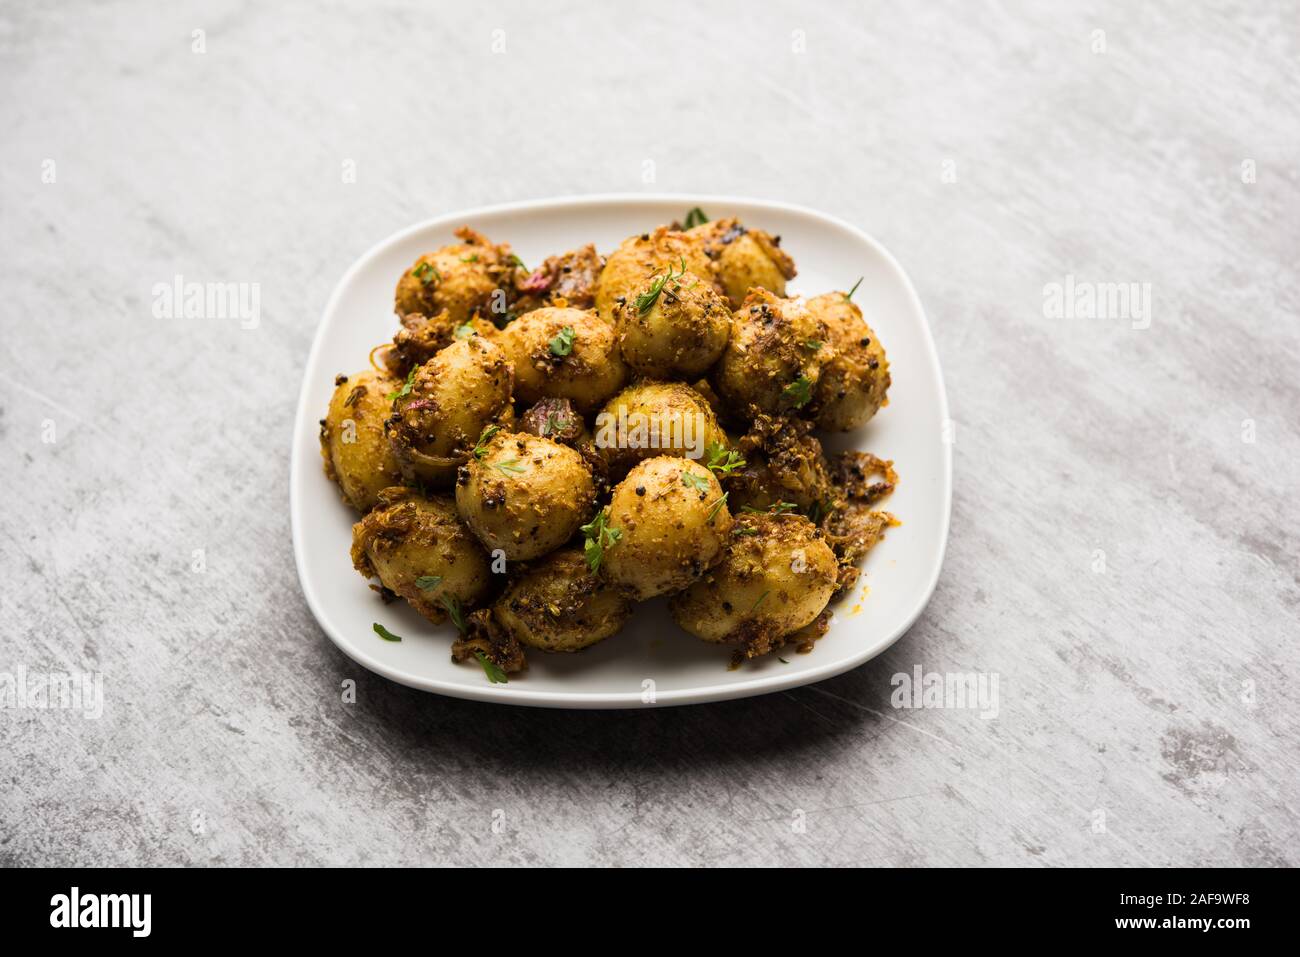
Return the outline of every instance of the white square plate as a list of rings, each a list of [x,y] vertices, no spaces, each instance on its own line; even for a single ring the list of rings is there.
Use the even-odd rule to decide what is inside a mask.
[[[296,562],[306,600],[325,632],[347,655],[368,669],[406,685],[458,697],[520,705],[577,708],[643,707],[707,702],[777,691],[828,678],[861,664],[891,646],[917,618],[935,589],[946,545],[951,497],[951,446],[944,438],[948,412],[941,372],[924,311],[906,274],[883,247],[855,227],[825,214],[781,203],[706,196],[614,195],[534,201],[459,212],[412,227],[380,242],[347,271],[326,306],[305,370],[292,444],[290,505]],[[696,205],[713,218],[732,216],[779,236],[800,270],[788,293],[808,295],[846,289],[863,276],[854,298],[887,351],[893,380],[887,405],[860,431],[828,439],[828,451],[854,447],[894,460],[901,484],[882,505],[901,521],[866,558],[860,584],[837,606],[828,632],[810,654],[772,655],[728,671],[730,649],[697,640],[675,627],[661,598],[639,606],[622,633],[574,656],[529,653],[529,670],[504,684],[491,684],[477,663],[456,664],[450,658],[451,626],[434,627],[400,601],[386,606],[353,569],[348,555],[354,517],[322,470],[317,433],[337,375],[365,369],[370,348],[391,338],[397,326],[392,307],[395,281],[420,254],[453,241],[452,230],[465,223],[497,242],[509,242],[526,263],[590,242],[606,255],[626,236],[681,218]],[[371,628],[377,621],[404,638],[400,643],[384,641]]]

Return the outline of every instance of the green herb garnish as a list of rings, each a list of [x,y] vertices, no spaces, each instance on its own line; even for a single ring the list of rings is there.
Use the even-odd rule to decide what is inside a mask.
[[[561,432],[568,428],[571,423],[567,418],[561,421],[556,413],[549,413],[542,429],[542,435],[545,436]]]
[[[811,382],[806,375],[801,374],[796,380],[784,388],[781,395],[788,400],[796,408],[802,407],[811,400]]]
[[[500,430],[500,426],[494,425],[490,425],[485,427],[478,440],[472,452],[474,457],[481,460],[487,453],[487,444]]]
[[[388,394],[387,398],[390,402],[404,397],[410,394],[413,388],[414,378],[418,367],[411,369],[406,378],[404,385],[399,389]]]
[[[742,507],[742,511],[746,512],[763,514],[762,513],[780,514],[791,511],[797,510],[797,505],[794,503],[782,501],[774,504],[765,509],[761,509],[746,505]]]
[[[733,450],[726,449],[721,443],[714,441],[708,448],[708,468],[723,475],[730,474],[734,471],[746,465],[746,460]]]
[[[550,352],[557,357],[564,357],[570,355],[572,351],[576,334],[574,328],[570,326],[565,326],[560,331],[549,343]]]
[[[475,654],[481,665],[489,681],[494,684],[499,683],[508,683],[507,677],[504,671],[494,662],[489,659],[485,653],[480,650],[476,650]]]
[[[789,664],[790,662],[782,657],[778,656],[778,660],[782,663],[785,664]]]
[[[392,633],[381,624],[376,622],[373,626],[374,631],[385,640],[393,642],[399,642],[404,639]]]
[[[683,470],[681,474],[681,480],[683,485],[694,488],[699,491],[707,491],[709,488],[709,482],[707,478],[687,470]]]
[[[431,263],[425,262],[420,262],[413,268],[412,272],[413,276],[419,279],[423,285],[427,285],[434,280],[441,281],[442,277],[436,268]]]
[[[508,258],[509,263],[526,272],[529,272],[528,268],[520,257],[512,252]]]
[[[587,524],[580,528],[585,536],[584,551],[590,571],[594,574],[599,571],[603,560],[605,549],[614,546],[622,537],[622,529],[608,526],[608,509],[603,509]]]
[[[846,293],[844,297],[846,301],[851,301],[853,296],[863,279],[864,278],[860,276],[848,293]]]
[[[680,272],[674,274],[672,266],[668,266],[664,274],[655,276],[646,292],[636,297],[635,306],[639,316],[644,316],[649,313],[658,299],[665,285],[670,281],[679,280],[685,275],[686,269],[683,255],[680,260]]]
[[[805,340],[804,346],[811,351],[815,352],[821,349],[824,343],[820,340],[814,339]]]
[[[504,473],[522,473],[527,470],[518,464],[518,458],[512,458],[503,462],[492,463],[491,467],[496,469]]]
[[[729,496],[729,492],[724,492],[722,496],[712,505],[706,519],[706,523],[711,523],[727,500]]]
[[[695,207],[688,211],[685,220],[685,228],[690,229],[709,222],[708,217],[700,207]]]
[[[471,321],[467,321],[454,329],[454,337],[457,339],[464,339],[475,335],[475,329]]]
[[[440,596],[440,600],[459,632],[463,634],[466,632],[467,628],[463,613],[459,602],[455,596],[450,594],[445,593]]]
[[[422,590],[431,590],[439,585],[443,580],[442,576],[420,576],[415,580],[415,584]]]
[[[756,529],[751,527],[743,527],[737,526],[733,531],[733,535],[747,537],[757,536],[760,532]]]
[[[470,254],[472,255],[460,257],[460,262],[466,262],[473,263],[477,262],[479,258],[477,254]]]
[[[750,615],[758,609],[758,608],[770,594],[770,590],[764,592],[756,601],[750,610]]]

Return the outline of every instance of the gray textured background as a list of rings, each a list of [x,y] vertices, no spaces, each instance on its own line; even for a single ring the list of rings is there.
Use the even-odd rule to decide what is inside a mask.
[[[106,713],[98,722],[62,711],[0,710],[0,861],[22,863],[1295,864],[1297,860],[1297,530],[1300,86],[1295,5],[953,3],[776,7],[658,2],[619,14],[615,4],[367,6],[68,3],[59,11],[0,3],[0,482],[0,672],[96,669],[105,675]],[[911,273],[931,317],[957,425],[952,533],[944,575],[928,610],[907,636],[874,663],[815,687],[728,704],[645,712],[563,713],[484,706],[422,694],[368,675],[331,646],[303,604],[291,555],[286,461],[301,370],[325,299],[344,269],[372,243],[417,219],[481,204],[586,191],[722,191],[798,202],[844,216],[883,240]],[[175,276],[261,283],[261,325],[153,318],[151,288]],[[890,708],[890,675],[915,667],[998,674],[1001,714]],[[1153,323],[1044,318],[1043,286],[1065,278],[1152,284]],[[352,678],[359,700],[343,704],[339,683]],[[193,29],[206,30],[206,53],[192,52]]]

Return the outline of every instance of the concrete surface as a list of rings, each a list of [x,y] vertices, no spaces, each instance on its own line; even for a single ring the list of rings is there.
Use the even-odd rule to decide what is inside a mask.
[[[25,706],[0,710],[0,862],[104,864],[1295,864],[1297,859],[1297,473],[1300,23],[1293,4],[952,3],[843,6],[657,3],[621,13],[613,3],[396,5],[66,3],[53,10],[8,0],[0,5],[0,317],[0,583],[0,675],[90,671],[103,675],[103,717]],[[547,713],[444,700],[387,683],[350,664],[320,632],[302,600],[291,556],[286,458],[301,369],[327,294],[344,269],[378,238],[434,213],[513,199],[627,190],[725,192],[799,202],[855,221],[886,243],[910,272],[931,315],[956,420],[956,495],[946,571],[927,613],[887,655],[843,677],[790,693],[714,706],[631,713]],[[259,283],[260,323],[155,316],[153,286],[185,279]],[[893,708],[891,677],[922,669],[998,677],[999,711]],[[1044,301],[1069,275],[1078,283],[1150,283],[1150,317],[1053,318]]]

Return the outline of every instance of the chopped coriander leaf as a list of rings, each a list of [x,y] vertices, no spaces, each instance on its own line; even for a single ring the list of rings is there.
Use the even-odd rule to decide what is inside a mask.
[[[730,474],[736,470],[746,465],[746,460],[733,450],[728,450],[719,442],[714,441],[708,448],[708,460],[707,467],[712,470],[724,475]]]
[[[862,282],[864,277],[859,277],[853,286],[844,297],[846,301],[851,301],[854,294]]]
[[[410,370],[402,387],[388,394],[387,398],[390,402],[400,398],[403,398],[412,392],[414,379],[418,367]]]
[[[421,280],[422,285],[427,285],[434,280],[441,281],[442,277],[436,268],[431,263],[425,262],[419,262],[412,271],[412,275]]]
[[[608,526],[608,509],[602,509],[589,524],[580,527],[585,536],[584,551],[589,568],[593,574],[599,571],[603,561],[605,549],[614,546],[622,537],[622,529]]]
[[[430,590],[437,587],[443,580],[442,576],[420,576],[415,580],[415,584],[422,590]]]
[[[382,624],[375,622],[373,626],[374,631],[385,640],[393,642],[399,642],[403,640],[401,637],[394,634],[387,629]]]
[[[806,405],[811,399],[811,382],[806,375],[802,375],[783,389],[782,396],[786,399],[796,408]]]
[[[707,491],[709,487],[709,482],[705,477],[692,472],[688,470],[683,470],[681,474],[681,480],[683,485],[693,488],[699,491]]]
[[[502,462],[492,463],[492,467],[504,473],[524,473],[526,469],[518,464],[518,458],[512,458]]]
[[[501,428],[496,425],[490,425],[485,427],[478,440],[472,452],[473,456],[477,459],[482,459],[486,454],[487,450],[486,445]]]
[[[684,225],[687,230],[709,222],[708,217],[700,207],[695,207],[687,212]]]
[[[663,274],[655,276],[646,292],[636,297],[634,305],[639,316],[644,316],[649,313],[658,299],[665,285],[669,282],[680,279],[685,275],[686,267],[683,255],[680,260],[680,271],[674,274],[672,266],[667,267]]]
[[[478,261],[478,254],[472,254],[470,255],[461,257],[460,261],[465,262],[474,263]]]
[[[733,530],[733,534],[737,536],[748,537],[757,536],[759,533],[758,529],[750,527],[738,527]]]
[[[771,512],[778,515],[788,512],[797,511],[797,506],[795,503],[782,501],[776,503],[768,508]]]
[[[520,257],[512,252],[508,259],[509,263],[526,272],[529,272],[528,268]]]
[[[475,654],[481,665],[489,681],[494,684],[499,683],[508,683],[508,679],[504,671],[483,652],[476,649]]]
[[[549,413],[542,429],[542,435],[545,436],[561,432],[568,428],[571,423],[568,419],[560,419],[557,413]]]
[[[820,350],[824,344],[821,340],[813,339],[805,340],[804,346],[808,349],[815,352]]]
[[[564,357],[571,354],[576,336],[576,332],[572,326],[565,326],[559,332],[549,343],[550,352],[557,357]]]
[[[706,519],[706,523],[711,523],[729,497],[729,492],[724,492],[722,496],[712,505]]]
[[[464,616],[458,600],[454,595],[444,593],[440,597],[440,601],[446,609],[452,621],[460,632],[464,634],[466,630],[466,624]]]

